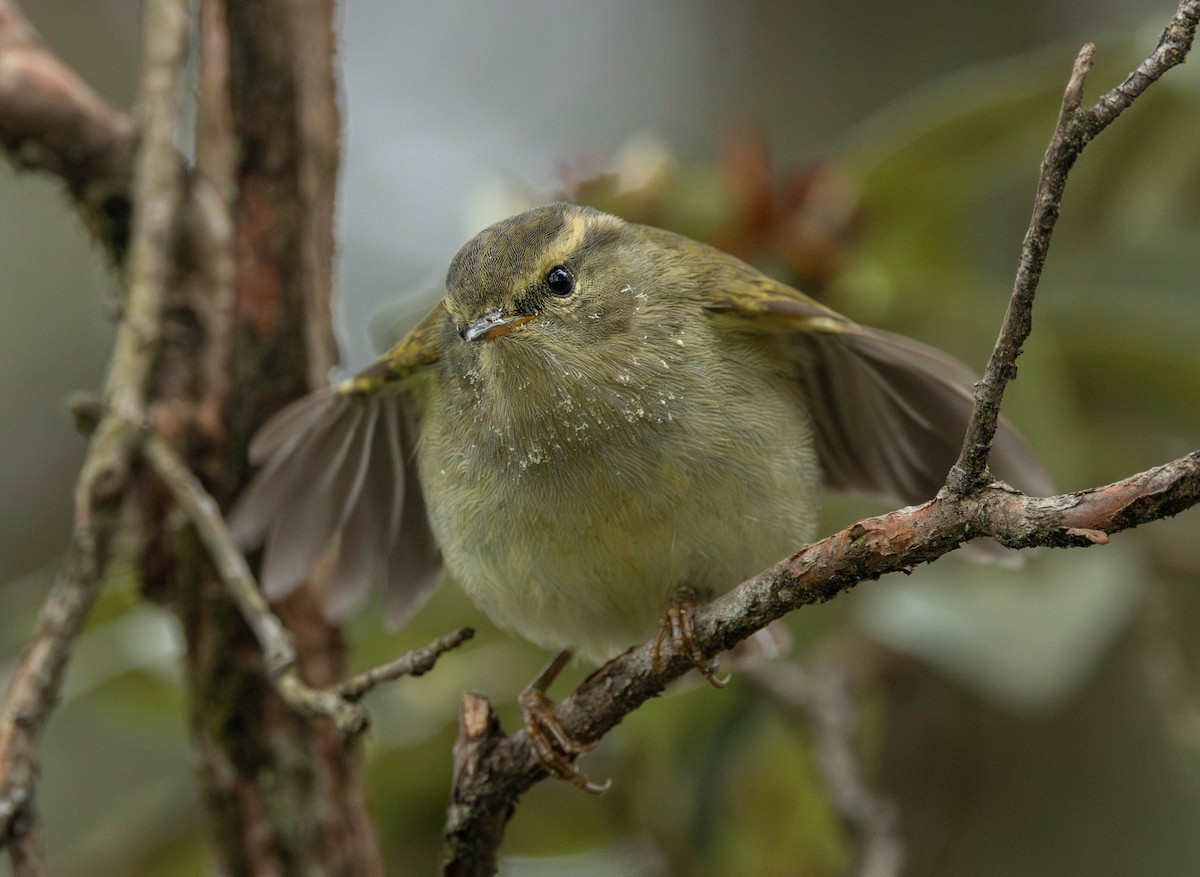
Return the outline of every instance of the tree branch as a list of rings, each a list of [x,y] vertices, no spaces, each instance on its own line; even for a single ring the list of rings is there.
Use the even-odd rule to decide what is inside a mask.
[[[115,525],[113,510],[87,508],[88,525],[81,524],[82,510],[77,508],[75,533],[64,568],[60,571],[39,612],[38,626],[9,683],[0,715],[0,847],[8,846],[14,874],[35,875],[44,873],[33,805],[36,779],[40,768],[40,743],[42,731],[58,698],[64,672],[74,640],[91,605],[100,571],[106,560]],[[108,454],[107,446],[94,445],[96,455]],[[90,494],[90,485],[81,484],[79,494]]]
[[[334,31],[327,25],[333,18],[333,0],[290,0],[289,26],[293,29],[295,44],[312,47],[317,50],[294,58],[294,75],[298,89],[306,98],[298,103],[298,123],[303,133],[298,160],[299,193],[303,209],[302,224],[299,230],[300,251],[307,264],[302,274],[308,319],[305,324],[305,340],[310,387],[325,387],[335,357],[332,312],[328,305],[332,292],[334,245],[333,223],[340,144],[341,119],[337,101],[334,67],[336,54]]]
[[[895,572],[909,572],[952,551],[969,538],[987,535],[1011,547],[1082,547],[1105,541],[1108,535],[1173,515],[1200,502],[1200,449],[1174,461],[1103,487],[1045,498],[1028,497],[995,482],[966,497],[942,497],[921,505],[862,520],[802,550],[695,612],[695,640],[706,658],[725,651],[776,619],[804,606],[829,600],[861,582]],[[448,848],[447,873],[491,874],[506,819],[521,794],[547,774],[535,759],[524,729],[507,736],[479,734],[457,745],[471,750],[471,770],[458,773],[446,833]],[[567,734],[582,745],[593,744],[631,712],[695,666],[687,655],[663,650],[661,670],[654,670],[649,642],[629,650],[592,674],[556,707],[556,715]],[[477,863],[477,870],[459,870],[467,863]]]
[[[58,695],[70,649],[94,598],[95,588],[106,564],[133,453],[145,416],[146,385],[158,346],[163,290],[169,269],[173,224],[182,195],[171,132],[179,111],[179,74],[186,52],[187,10],[182,0],[153,0],[145,5],[145,60],[139,98],[144,108],[145,132],[137,158],[133,186],[138,209],[134,217],[129,270],[130,291],[118,330],[106,388],[105,413],[94,434],[76,487],[74,533],[67,564],[43,605],[37,630],[11,682],[0,718],[0,844],[11,843],[13,863],[25,874],[43,873],[34,830],[33,787],[38,769],[40,734]],[[13,8],[0,5],[0,32],[21,36]]]
[[[1059,121],[1044,159],[1030,228],[1025,239],[1010,304],[984,378],[977,387],[976,402],[961,455],[938,499],[863,521],[814,544],[695,611],[695,641],[704,657],[714,657],[780,617],[805,605],[828,600],[860,582],[934,561],[969,539],[987,535],[1015,549],[1033,546],[1066,547],[1100,544],[1119,531],[1178,513],[1200,502],[1200,451],[1103,487],[1046,498],[1027,497],[987,476],[986,463],[997,425],[1004,388],[1015,374],[1015,360],[1030,333],[1033,298],[1058,215],[1067,174],[1084,146],[1168,68],[1182,62],[1190,48],[1200,12],[1200,0],[1184,0],[1153,54],[1121,85],[1088,111],[1078,109],[1093,50],[1090,44],[1079,53],[1065,93]],[[522,792],[547,775],[535,757],[524,729],[504,737],[486,699],[476,695],[464,698],[456,756],[457,767],[445,832],[446,875],[494,874],[504,830]],[[624,653],[588,677],[555,711],[564,732],[583,746],[596,742],[627,715],[695,665],[689,656],[667,651],[656,670],[651,658],[652,644],[643,644]]]
[[[113,107],[44,46],[13,0],[0,0],[0,145],[16,166],[46,171],[61,177],[81,208],[87,222],[107,248],[115,264],[121,263],[128,242],[134,155],[139,135],[137,122],[128,114]]]
[[[191,191],[191,213],[197,218],[191,240],[196,251],[195,266],[199,289],[191,299],[204,327],[205,347],[197,367],[203,384],[194,420],[210,451],[210,458],[199,461],[196,469],[204,473],[221,471],[220,451],[227,443],[228,426],[224,417],[231,389],[231,369],[237,328],[235,287],[237,270],[234,246],[237,150],[230,90],[230,32],[221,0],[201,0],[198,11],[198,75],[195,162]]]
[[[1031,222],[1023,242],[1013,291],[996,343],[981,381],[977,384],[974,408],[958,463],[952,468],[946,487],[953,493],[964,494],[988,480],[987,461],[998,424],[1001,403],[1007,383],[1016,377],[1016,360],[1032,330],[1032,308],[1070,170],[1084,147],[1166,71],[1183,62],[1191,48],[1200,14],[1200,0],[1182,0],[1172,21],[1164,31],[1156,48],[1121,84],[1102,96],[1092,108],[1081,109],[1083,87],[1092,65],[1094,46],[1089,42],[1078,53],[1064,95],[1058,121],[1042,163]]]

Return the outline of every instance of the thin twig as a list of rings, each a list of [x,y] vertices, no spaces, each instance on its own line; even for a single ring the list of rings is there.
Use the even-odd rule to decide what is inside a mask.
[[[40,846],[33,807],[34,790],[40,763],[40,734],[57,699],[70,650],[93,599],[100,568],[104,562],[115,525],[111,512],[92,516],[92,526],[78,528],[69,551],[69,559],[57,577],[40,610],[38,626],[9,683],[0,717],[0,847],[8,844],[15,873],[42,874]]]
[[[186,61],[190,15],[186,0],[156,0],[144,6],[143,72],[138,97],[142,126],[133,187],[133,231],[126,274],[128,292],[113,352],[114,368],[106,387],[107,416],[140,426],[144,420],[146,387],[156,356],[161,329],[164,292],[171,276],[178,217],[185,187],[173,140],[182,105],[181,72]]]
[[[366,715],[360,707],[347,701],[335,692],[311,688],[299,678],[296,662],[296,651],[290,634],[272,611],[260,591],[249,567],[228,530],[217,504],[166,441],[158,435],[148,435],[145,444],[145,455],[193,523],[231,597],[237,605],[258,641],[272,679],[281,696],[294,708],[307,715],[320,715],[329,718],[344,736],[361,732],[366,726]]]
[[[831,801],[859,844],[855,877],[896,877],[902,872],[905,848],[899,836],[898,811],[894,803],[873,792],[866,781],[856,747],[857,717],[845,673],[834,665],[804,666],[794,661],[779,660],[743,669],[752,683],[790,711],[799,714],[812,728],[816,761]]]
[[[435,640],[424,647],[410,652],[388,663],[352,677],[339,685],[338,690],[341,696],[351,701],[357,701],[378,685],[409,675],[419,676],[431,671],[442,654],[456,648],[474,636],[473,628],[461,628]]]
[[[293,667],[296,661],[296,652],[289,633],[272,611],[259,589],[248,564],[230,534],[216,502],[171,446],[159,435],[151,434],[146,437],[144,451],[146,457],[190,519],[216,567],[219,576],[256,637],[270,676],[276,677]]]
[[[475,635],[470,628],[459,629],[380,667],[374,668],[328,688],[314,688],[300,679],[292,637],[264,598],[249,567],[231,534],[216,502],[182,460],[161,436],[150,434],[145,439],[144,454],[188,516],[215,565],[219,576],[258,641],[274,685],[283,699],[302,715],[327,717],[344,737],[351,737],[367,727],[367,714],[357,702],[374,687],[407,675],[420,675],[431,670],[443,653],[457,647]]]
[[[25,874],[41,874],[32,803],[39,760],[39,736],[58,695],[71,646],[93,600],[117,524],[117,507],[125,485],[131,457],[145,414],[145,389],[157,348],[162,296],[169,266],[172,229],[181,193],[172,135],[180,104],[179,75],[186,54],[187,10],[183,0],[153,0],[145,8],[145,60],[139,99],[144,113],[144,129],[133,181],[136,210],[130,255],[128,300],[118,331],[106,387],[106,411],[93,436],[76,486],[74,531],[67,564],[44,603],[37,630],[11,682],[0,718],[0,844],[13,843],[12,858]],[[0,7],[0,25],[14,9],[7,5]]]
[[[1031,221],[1023,243],[1015,283],[998,338],[981,381],[977,384],[974,408],[959,459],[948,476],[947,487],[952,493],[965,494],[987,480],[988,457],[998,424],[1001,403],[1007,383],[1016,376],[1016,360],[1032,330],[1032,308],[1070,170],[1083,149],[1157,79],[1174,66],[1182,63],[1190,50],[1200,14],[1200,0],[1183,0],[1152,54],[1121,84],[1108,92],[1090,109],[1081,109],[1083,87],[1092,65],[1094,46],[1089,43],[1080,50],[1067,85],[1055,130],[1043,159]]]

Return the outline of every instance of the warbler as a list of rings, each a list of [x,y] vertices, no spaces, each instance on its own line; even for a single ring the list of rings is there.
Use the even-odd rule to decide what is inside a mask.
[[[325,552],[336,552],[326,609],[339,617],[361,603],[373,581],[386,580],[388,617],[398,624],[445,571],[494,622],[542,646],[570,650],[597,664],[652,636],[678,593],[719,594],[812,540],[823,493],[830,490],[877,494],[908,504],[933,498],[957,456],[971,407],[972,374],[964,365],[916,341],[857,324],[730,255],[685,237],[568,203],[555,203],[500,221],[470,240],[450,263],[444,299],[396,346],[354,378],[295,402],[271,419],[251,444],[251,461],[263,466],[231,515],[234,532],[245,545],[265,542],[261,579],[266,596],[277,599],[298,586]],[[1050,493],[1049,477],[1015,429],[1003,423],[990,458],[996,475],[1034,493]]]

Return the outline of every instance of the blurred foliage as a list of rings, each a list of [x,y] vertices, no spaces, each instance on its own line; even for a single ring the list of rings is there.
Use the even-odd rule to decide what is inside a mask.
[[[1115,539],[1112,546],[1032,557],[1021,571],[974,567],[949,558],[906,579],[864,584],[857,593],[790,618],[798,658],[837,656],[856,679],[861,748],[873,785],[899,804],[912,875],[1175,875],[1200,872],[1200,636],[1200,515],[1194,512]],[[758,131],[735,129],[713,164],[684,163],[651,136],[635,137],[609,167],[573,166],[563,173],[566,193],[615,212],[710,240],[774,272],[856,319],[919,338],[981,367],[1000,324],[1040,163],[1074,48],[1059,48],[958,74],[906,99],[858,130],[834,156],[782,173],[773,169]],[[1187,68],[1169,75],[1088,150],[1073,173],[1035,311],[1036,327],[1005,407],[1067,490],[1107,482],[1200,447],[1200,306],[1195,293],[1200,264],[1200,80]],[[597,800],[553,781],[527,793],[509,830],[505,875],[838,875],[853,862],[854,845],[823,790],[805,727],[735,678],[723,693],[690,683],[635,712],[584,761],[593,778],[613,777],[613,790]],[[56,874],[190,875],[207,874],[187,758],[175,623],[167,613],[137,602],[127,580],[107,589],[77,650],[68,691],[48,733],[41,805]],[[366,775],[391,874],[433,873],[450,777],[455,707],[464,688],[488,693],[514,728],[516,694],[548,656],[494,629],[454,588],[443,588],[405,630],[390,636],[370,610],[349,631],[356,667],[371,666],[462,624],[476,625],[479,636],[431,673],[371,695]],[[0,626],[6,655],[16,654],[50,574],[42,571],[0,589]],[[1121,80],[1153,35],[1101,50],[1090,94]],[[880,507],[834,497],[825,514],[826,532]],[[513,192],[512,211],[547,193]],[[588,670],[577,666],[554,690],[565,691]]]

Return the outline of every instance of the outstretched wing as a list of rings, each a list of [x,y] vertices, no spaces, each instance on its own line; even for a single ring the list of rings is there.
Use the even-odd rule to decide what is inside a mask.
[[[439,332],[446,315],[440,304],[404,340],[373,365],[337,387],[315,392],[280,410],[254,437],[249,452],[251,462],[262,467],[230,513],[233,534],[244,547],[264,545],[260,582],[265,595],[272,600],[286,596],[304,581],[327,552],[333,560],[331,584],[325,596],[325,611],[332,618],[344,618],[360,607],[374,582],[387,582],[386,608],[389,623],[399,625],[436,582],[441,565],[429,527],[414,458],[417,424],[408,387],[439,358]]]
[[[739,264],[745,275],[729,285],[737,293],[718,292],[709,308],[715,313],[753,322],[760,330],[781,335],[785,350],[796,357],[798,377],[811,404],[817,450],[827,487],[836,490],[881,495],[910,504],[931,499],[943,484],[959,453],[973,404],[972,389],[975,378],[965,365],[934,349],[904,337],[858,325],[796,291]],[[1007,421],[1001,421],[989,462],[995,475],[1034,495],[1053,493],[1052,480],[1027,443]]]

